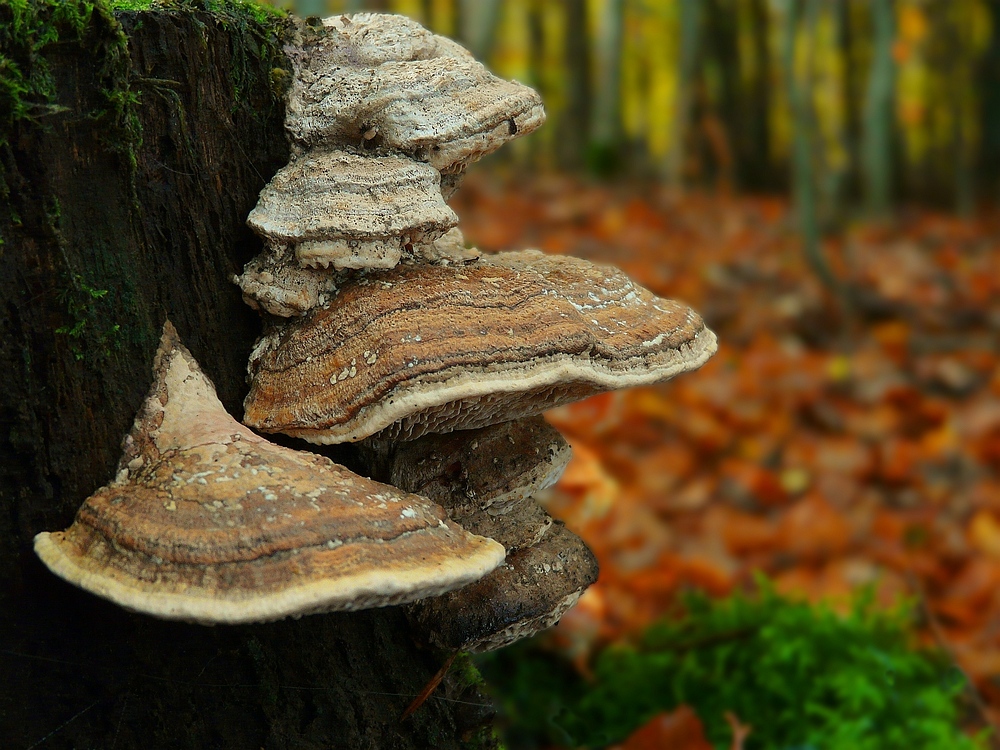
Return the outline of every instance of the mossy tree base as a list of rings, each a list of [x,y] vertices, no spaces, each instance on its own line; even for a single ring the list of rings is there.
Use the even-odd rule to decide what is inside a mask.
[[[0,175],[8,193],[0,212],[0,366],[5,375],[0,397],[0,738],[4,747],[38,747],[165,748],[452,748],[486,737],[492,710],[477,689],[458,678],[447,679],[435,696],[402,725],[397,717],[441,664],[441,656],[421,650],[411,641],[405,619],[397,609],[319,616],[258,626],[205,628],[135,616],[66,585],[46,570],[30,551],[35,533],[68,527],[81,500],[112,477],[123,437],[149,385],[152,355],[167,315],[216,385],[225,407],[240,416],[246,358],[261,325],[228,278],[261,248],[243,222],[263,185],[288,158],[280,91],[287,64],[280,52],[285,23],[214,2],[212,12],[189,0],[167,10],[120,13],[120,28],[99,13],[77,41],[49,44],[42,51],[54,84],[55,106],[9,125],[0,139]],[[125,54],[121,33],[128,41],[120,80],[109,80],[109,54]]]

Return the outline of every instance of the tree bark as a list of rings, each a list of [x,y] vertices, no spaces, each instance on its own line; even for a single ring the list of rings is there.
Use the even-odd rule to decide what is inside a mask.
[[[491,708],[475,686],[474,669],[454,670],[434,696],[402,725],[397,718],[444,659],[415,645],[399,608],[311,617],[257,626],[207,628],[134,615],[63,583],[42,566],[31,550],[35,533],[68,527],[83,499],[112,478],[121,442],[150,383],[152,356],[165,318],[169,316],[235,416],[241,416],[246,360],[261,323],[229,280],[261,247],[244,222],[263,185],[288,159],[281,85],[291,69],[281,50],[287,28],[281,19],[260,19],[236,5],[208,13],[196,0],[186,0],[173,10],[118,14],[119,27],[105,12],[96,12],[80,38],[48,44],[40,52],[54,80],[55,101],[34,119],[0,125],[0,185],[8,195],[0,204],[0,365],[5,376],[0,395],[0,734],[3,747],[202,748],[406,748],[492,746]],[[123,103],[118,126],[107,115],[108,101]],[[15,60],[19,50],[0,50]]]

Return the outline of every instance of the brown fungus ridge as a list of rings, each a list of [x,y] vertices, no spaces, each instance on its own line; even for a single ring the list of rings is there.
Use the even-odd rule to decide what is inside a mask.
[[[300,266],[292,249],[285,245],[276,245],[262,252],[246,264],[242,273],[231,280],[241,288],[244,301],[254,309],[282,317],[303,316],[313,308],[324,306],[334,297],[350,272]],[[481,256],[478,250],[465,247],[464,237],[456,226],[431,243],[414,247],[412,253],[404,253],[401,263],[425,263],[446,266],[473,262]]]
[[[428,433],[473,429],[529,416],[604,391],[656,383],[701,366],[716,350],[716,339],[698,314],[682,303],[657,297],[615,268],[565,256],[547,256],[534,250],[483,256],[479,261],[461,266],[401,266],[385,272],[371,272],[342,287],[331,303],[288,325],[276,327],[258,342],[249,365],[252,382],[245,404],[245,423],[264,432],[279,432],[323,444],[355,441],[378,434],[379,439],[411,440]]]
[[[492,519],[508,514],[525,500],[556,483],[571,458],[572,450],[563,437],[540,416],[473,429],[441,434],[429,434],[415,440],[403,442],[369,439],[361,443],[362,455],[371,476],[406,491],[418,493],[442,505],[451,518],[472,531],[472,525],[493,529]],[[525,542],[509,543],[493,533],[474,531],[501,542],[509,550],[514,546],[526,546]]]
[[[431,645],[445,650],[488,651],[504,647],[556,624],[563,614],[578,601],[584,590],[597,580],[599,570],[597,560],[583,541],[557,521],[539,542],[511,553],[503,564],[479,581],[457,591],[411,604],[406,609],[409,620]]]
[[[410,442],[394,442],[369,439],[361,444],[361,457],[372,476],[436,500],[465,530],[494,539],[505,546],[508,563],[472,585],[448,595],[409,605],[408,613],[422,640],[436,646],[451,649],[492,650],[550,627],[596,577],[596,562],[581,540],[554,521],[531,496],[556,482],[570,459],[571,449],[562,436],[539,416],[478,429],[428,435]]]
[[[298,155],[277,173],[261,192],[258,202],[246,222],[269,243],[293,245],[300,265],[342,268],[391,268],[399,262],[407,245],[433,242],[458,223],[458,217],[445,203],[440,190],[440,174],[430,166],[400,156],[368,157],[337,150],[312,150]]]
[[[54,573],[82,588],[136,612],[208,624],[256,622],[331,610],[352,610],[406,602],[437,595],[478,579],[501,563],[505,553],[498,543],[469,534],[448,520],[442,508],[426,499],[356,475],[322,456],[276,446],[246,429],[226,413],[212,386],[168,322],[154,362],[154,385],[127,439],[117,478],[85,501],[69,530],[36,535],[35,552]]]
[[[286,128],[295,142],[307,148],[328,144],[351,145],[402,151],[446,173],[460,172],[470,163],[495,150],[513,138],[536,130],[546,119],[540,96],[525,85],[496,77],[455,42],[434,34],[404,16],[372,13],[328,17],[319,28],[303,28],[299,44],[286,49],[296,70],[287,104]]]
[[[336,292],[339,285],[339,274],[322,269],[303,267],[299,264],[293,250],[287,246],[277,245],[264,251],[248,262],[245,266],[242,274],[233,276],[231,280],[241,288],[244,302],[254,309],[282,317],[302,316],[315,307],[324,305]]]

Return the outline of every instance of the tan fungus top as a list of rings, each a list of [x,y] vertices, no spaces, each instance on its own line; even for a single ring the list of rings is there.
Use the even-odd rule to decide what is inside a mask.
[[[343,268],[391,268],[400,261],[404,249],[408,244],[431,243],[457,224],[458,218],[445,202],[440,190],[440,174],[430,166],[399,156],[367,157],[336,150],[322,151],[314,150],[299,155],[277,173],[261,192],[258,203],[248,216],[247,223],[271,244],[291,244],[301,265]]]
[[[356,145],[402,151],[445,172],[461,171],[465,166],[517,136],[533,131],[543,123],[546,116],[538,93],[520,83],[498,79],[455,42],[433,34],[405,16],[366,13],[328,18],[319,30],[304,29],[300,46],[286,49],[296,69],[286,108],[286,127],[294,140],[308,148],[320,144]]]
[[[494,541],[469,534],[448,520],[442,508],[424,498],[363,478],[319,455],[279,447],[250,432],[225,413],[212,385],[167,323],[155,361],[153,386],[127,439],[118,477],[86,500],[67,531],[38,534],[35,540],[35,552],[52,571],[70,582],[126,608],[164,618],[206,623],[259,622],[315,612],[362,609],[434,596],[479,579],[504,560],[504,549]]]

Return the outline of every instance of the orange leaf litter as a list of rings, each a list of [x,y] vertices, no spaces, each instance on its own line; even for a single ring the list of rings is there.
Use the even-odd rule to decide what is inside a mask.
[[[655,292],[691,303],[720,335],[720,351],[703,369],[660,386],[604,395],[547,414],[573,445],[576,457],[548,500],[549,509],[588,541],[601,560],[602,576],[557,628],[556,641],[583,665],[593,646],[635,632],[670,609],[679,591],[692,586],[716,595],[751,585],[754,571],[764,571],[785,593],[838,602],[863,585],[874,584],[879,601],[889,604],[902,595],[922,595],[956,661],[977,683],[996,721],[1000,713],[1000,569],[1000,222],[996,217],[965,221],[933,213],[913,213],[886,227],[850,226],[823,246],[835,269],[858,290],[848,317],[805,266],[787,200],[767,197],[679,196],[657,187],[610,188],[552,176],[510,185],[472,177],[454,201],[469,241],[486,250],[532,247],[614,263]],[[650,741],[691,719],[666,714],[648,725]],[[641,735],[623,747],[648,745]]]

